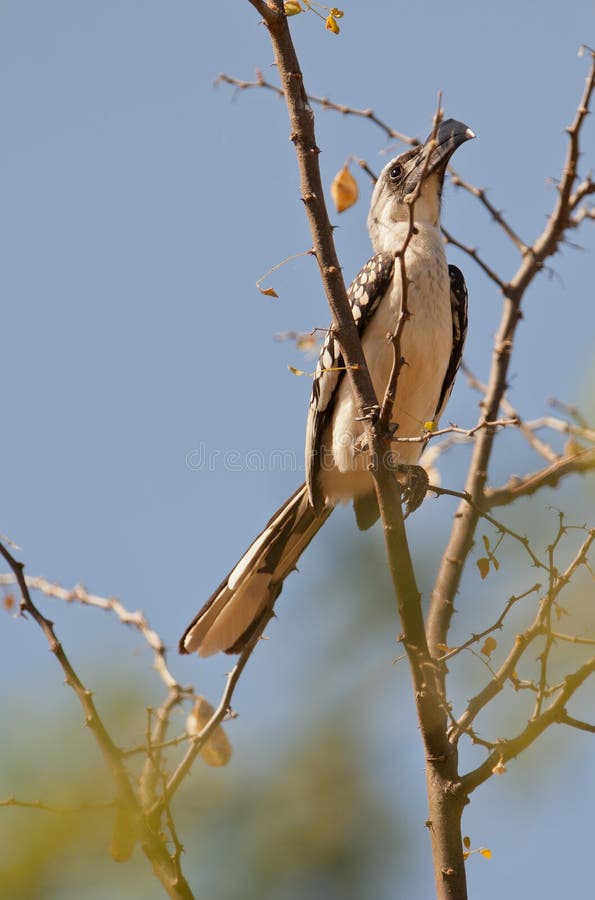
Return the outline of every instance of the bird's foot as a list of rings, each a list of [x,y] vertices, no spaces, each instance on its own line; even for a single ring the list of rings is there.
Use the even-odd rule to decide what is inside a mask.
[[[405,504],[405,519],[420,506],[427,492],[429,485],[429,478],[427,473],[423,467],[418,465],[410,465],[400,464],[397,468],[400,483],[403,487],[402,498]]]

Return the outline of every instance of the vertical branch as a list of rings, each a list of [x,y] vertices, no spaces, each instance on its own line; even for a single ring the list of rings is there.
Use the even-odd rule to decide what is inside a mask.
[[[464,900],[467,895],[460,822],[464,801],[454,788],[458,780],[456,748],[450,746],[447,738],[445,705],[435,679],[436,670],[428,649],[420,598],[404,526],[400,490],[393,473],[386,464],[390,448],[389,435],[381,430],[378,418],[379,409],[348,300],[332,237],[332,230],[324,201],[314,129],[314,120],[281,0],[249,0],[260,13],[269,31],[291,123],[291,139],[295,145],[301,179],[302,198],[305,205],[324,289],[333,314],[335,334],[342,350],[355,400],[363,419],[368,446],[375,464],[372,470],[383,525],[388,558],[403,631],[403,639],[412,675],[418,718],[425,747],[431,835],[438,900]],[[394,368],[395,384],[400,368],[400,350]],[[406,273],[402,265],[401,273],[406,285]]]

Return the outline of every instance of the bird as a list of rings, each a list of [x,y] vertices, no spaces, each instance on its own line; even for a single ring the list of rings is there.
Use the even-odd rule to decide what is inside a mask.
[[[397,260],[408,233],[410,238],[404,254],[407,280],[407,307],[410,314],[401,336],[401,353],[406,363],[400,369],[391,420],[398,437],[413,438],[427,434],[428,423],[437,423],[449,399],[460,364],[467,330],[467,290],[461,270],[447,263],[440,227],[442,193],[447,165],[456,148],[476,136],[466,124],[452,119],[442,119],[425,142],[395,157],[383,169],[373,189],[367,224],[374,253],[349,286],[348,298],[377,398],[383,397],[390,376],[394,351],[388,336],[394,333],[403,301],[401,267]],[[306,426],[305,459],[306,480],[278,510],[188,626],[179,643],[180,652],[207,657],[219,651],[235,655],[251,644],[269,617],[286,577],[295,570],[299,557],[339,503],[353,502],[357,525],[365,531],[379,516],[362,418],[348,380],[339,342],[330,328],[323,343],[314,376]],[[421,503],[429,482],[418,461],[424,445],[423,441],[394,443],[395,477],[405,481],[408,514]],[[409,220],[412,194],[414,228],[411,234]]]

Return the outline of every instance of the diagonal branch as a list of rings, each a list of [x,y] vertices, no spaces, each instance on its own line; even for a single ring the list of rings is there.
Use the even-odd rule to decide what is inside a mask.
[[[504,281],[498,275],[493,268],[488,265],[479,254],[476,248],[468,246],[457,239],[442,225],[441,230],[447,243],[458,248],[469,256],[496,285],[504,292],[506,288]]]
[[[31,616],[39,626],[64,673],[66,682],[75,693],[84,712],[86,723],[93,735],[104,759],[115,781],[120,801],[133,809],[136,805],[136,801],[130,780],[122,761],[122,754],[111,738],[97,711],[91,691],[86,688],[77,675],[54,631],[53,623],[42,614],[32,601],[24,573],[24,565],[15,559],[4,545],[0,543],[0,553],[11,569],[21,594],[21,614]]]
[[[572,724],[576,727],[586,726],[586,723],[577,724],[578,720],[570,719],[565,708],[568,701],[578,689],[595,671],[595,657],[592,657],[575,672],[566,677],[556,698],[538,717],[530,720],[525,728],[513,738],[500,741],[497,747],[480,766],[461,778],[461,789],[468,795],[492,775],[494,768],[517,756],[526,749],[551,725],[557,723]],[[583,727],[583,730],[595,730],[591,727]]]
[[[529,249],[527,246],[504,218],[501,212],[493,205],[489,199],[485,188],[479,188],[466,181],[451,167],[449,167],[452,185],[463,189],[480,201],[492,218],[502,229],[523,256]]]
[[[502,487],[487,490],[484,495],[484,507],[491,508],[510,504],[522,497],[528,497],[545,487],[555,488],[563,478],[570,474],[582,474],[595,469],[595,448],[588,448],[574,455],[560,459],[549,465],[535,472],[521,478],[514,478]]]

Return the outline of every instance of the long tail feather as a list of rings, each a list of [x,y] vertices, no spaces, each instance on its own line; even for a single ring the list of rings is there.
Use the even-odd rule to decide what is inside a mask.
[[[239,653],[254,634],[267,611],[271,609],[282,588],[284,580],[296,566],[299,558],[332,511],[332,507],[327,507],[317,514],[310,503],[305,483],[297,490],[275,514],[226,578],[199,612],[182,637],[179,648],[182,653],[198,652],[202,656],[208,656],[218,651]]]

